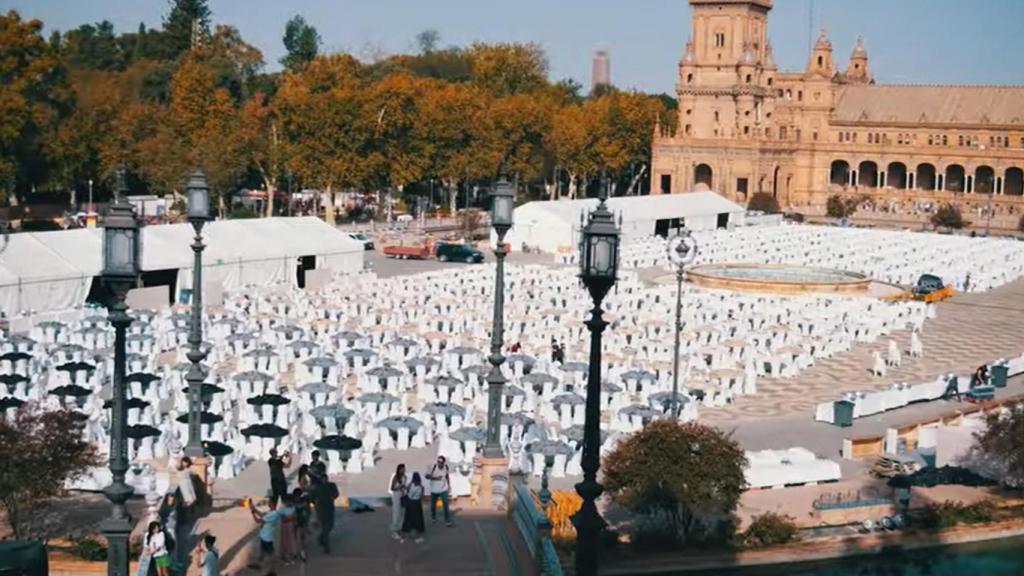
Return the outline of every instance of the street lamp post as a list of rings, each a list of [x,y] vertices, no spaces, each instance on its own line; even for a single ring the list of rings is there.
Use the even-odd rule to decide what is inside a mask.
[[[504,456],[500,442],[500,425],[502,396],[506,380],[501,370],[505,358],[503,352],[504,261],[507,251],[504,241],[505,236],[513,224],[513,215],[515,191],[513,185],[503,179],[496,183],[492,196],[491,222],[498,237],[494,252],[496,257],[496,272],[491,346],[490,355],[488,359],[492,366],[487,376],[488,388],[488,406],[487,437],[483,452],[485,457],[491,459],[499,459]]]
[[[125,332],[133,319],[127,314],[126,295],[138,278],[139,262],[139,225],[132,206],[123,199],[120,193],[125,189],[124,174],[119,175],[118,193],[104,220],[102,279],[112,294],[108,303],[110,323],[115,327],[114,368],[112,387],[112,409],[110,455],[111,484],[103,490],[112,505],[112,515],[101,523],[101,529],[108,542],[108,576],[129,576],[128,540],[132,529],[132,521],[125,504],[134,491],[124,480],[128,466],[126,435],[127,412],[125,378],[126,356]]]
[[[679,366],[681,319],[681,289],[685,276],[685,268],[695,260],[698,248],[697,243],[688,230],[684,228],[667,244],[667,252],[668,260],[676,268],[677,292],[676,297],[675,319],[672,396],[670,401],[672,417],[678,420],[680,407],[679,396]]]
[[[589,220],[582,230],[580,246],[580,279],[589,291],[594,304],[590,318],[586,324],[591,333],[591,342],[587,383],[582,459],[583,481],[574,486],[582,499],[582,507],[572,518],[577,534],[575,554],[576,576],[591,576],[597,573],[599,538],[605,524],[596,507],[596,501],[603,492],[603,487],[596,481],[599,467],[601,368],[601,347],[602,333],[608,323],[602,317],[602,301],[616,282],[620,234],[613,215],[606,206],[607,186],[601,186],[600,203],[590,215]]]
[[[201,390],[206,375],[201,363],[207,355],[202,349],[202,252],[205,246],[202,237],[202,229],[205,223],[210,220],[210,207],[209,190],[205,175],[199,170],[193,172],[187,185],[187,216],[195,231],[194,241],[191,246],[194,253],[191,304],[191,323],[188,341],[190,348],[186,358],[192,363],[185,377],[188,384],[188,441],[184,450],[185,455],[194,461],[204,458],[204,449],[202,443],[201,416],[202,407]]]
[[[88,213],[94,213],[93,202],[93,180],[90,178],[88,181],[88,190],[89,194],[88,203],[89,207],[88,209]]]

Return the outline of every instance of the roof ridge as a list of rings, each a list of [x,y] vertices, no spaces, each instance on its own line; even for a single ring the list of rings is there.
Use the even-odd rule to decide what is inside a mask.
[[[846,85],[843,87],[894,87],[901,88],[905,87],[914,88],[990,88],[1015,89],[1024,89],[1024,84],[961,84],[949,83],[945,84],[941,83],[875,83],[877,84],[855,85]]]

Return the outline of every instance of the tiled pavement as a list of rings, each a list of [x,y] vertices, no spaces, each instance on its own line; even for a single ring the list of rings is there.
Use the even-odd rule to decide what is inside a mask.
[[[804,414],[812,418],[816,404],[838,398],[842,392],[859,390],[884,389],[897,382],[920,383],[949,372],[968,373],[981,364],[1001,357],[1016,356],[1024,352],[1024,280],[1018,280],[994,290],[982,293],[956,295],[952,299],[938,303],[936,318],[926,321],[921,336],[925,356],[916,359],[909,357],[909,331],[896,331],[870,344],[856,343],[851,350],[826,360],[819,360],[810,368],[789,379],[759,379],[757,395],[738,397],[734,403],[726,407],[701,409],[700,420],[714,424]],[[884,378],[871,375],[872,352],[879,351],[885,356],[891,338],[904,350],[902,367],[889,369]]]

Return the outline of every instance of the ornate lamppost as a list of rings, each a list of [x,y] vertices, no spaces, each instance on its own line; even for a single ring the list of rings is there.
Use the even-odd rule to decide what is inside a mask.
[[[677,292],[676,299],[673,367],[673,382],[671,404],[671,413],[673,418],[678,419],[680,410],[679,383],[679,364],[681,320],[681,290],[682,284],[685,279],[686,267],[694,261],[697,255],[698,245],[695,239],[687,229],[683,228],[667,245],[667,254],[669,262],[676,268]]]
[[[494,251],[496,258],[496,272],[492,334],[490,355],[488,359],[492,366],[487,376],[488,389],[488,406],[487,437],[483,452],[485,458],[492,459],[504,458],[500,442],[501,403],[506,379],[501,371],[501,366],[505,360],[503,352],[504,261],[507,251],[504,241],[505,236],[513,224],[513,216],[515,187],[505,179],[501,179],[496,184],[492,194],[491,222],[497,236],[497,243]]]
[[[600,533],[606,524],[597,510],[596,501],[603,491],[603,487],[597,482],[597,474],[600,464],[599,456],[600,440],[600,413],[602,334],[608,323],[602,317],[602,301],[617,280],[620,234],[613,215],[606,206],[606,186],[602,186],[599,206],[589,215],[589,220],[582,231],[580,246],[580,279],[589,291],[594,304],[590,318],[586,324],[591,333],[591,343],[587,384],[582,458],[583,480],[574,487],[582,499],[582,507],[572,518],[577,534],[575,554],[575,573],[579,576],[591,576],[597,574],[597,560]]]
[[[102,279],[112,294],[108,303],[109,319],[115,330],[110,457],[111,483],[103,492],[113,505],[111,516],[101,523],[101,529],[108,542],[108,576],[129,576],[128,540],[132,529],[132,521],[125,504],[134,491],[125,481],[128,464],[126,437],[127,411],[125,382],[126,360],[126,329],[133,320],[127,313],[126,295],[136,282],[139,274],[140,244],[140,229],[133,208],[122,196],[126,189],[123,172],[119,174],[116,198],[104,219]]]
[[[202,252],[205,246],[202,239],[202,229],[205,223],[210,220],[210,207],[209,190],[205,175],[196,169],[191,175],[186,188],[187,200],[187,216],[195,232],[194,240],[191,246],[194,256],[192,282],[190,331],[188,340],[190,348],[187,357],[191,365],[185,377],[188,384],[188,441],[183,452],[195,463],[201,465],[205,463],[202,441],[201,418],[202,406],[201,389],[206,376],[201,363],[207,355],[202,349]]]

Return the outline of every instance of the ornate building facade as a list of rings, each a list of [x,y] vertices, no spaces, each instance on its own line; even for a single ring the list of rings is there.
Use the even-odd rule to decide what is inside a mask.
[[[692,33],[677,67],[678,126],[673,134],[657,126],[652,150],[651,193],[674,193],[710,189],[743,204],[756,192],[772,193],[784,207],[819,211],[832,194],[860,194],[875,202],[933,204],[950,201],[974,207],[984,202],[997,214],[1019,213],[1024,201],[1024,86],[912,85],[875,84],[864,44],[859,38],[842,71],[836,63],[833,48],[824,31],[817,37],[804,71],[779,72],[766,31],[772,0],[692,0]]]

